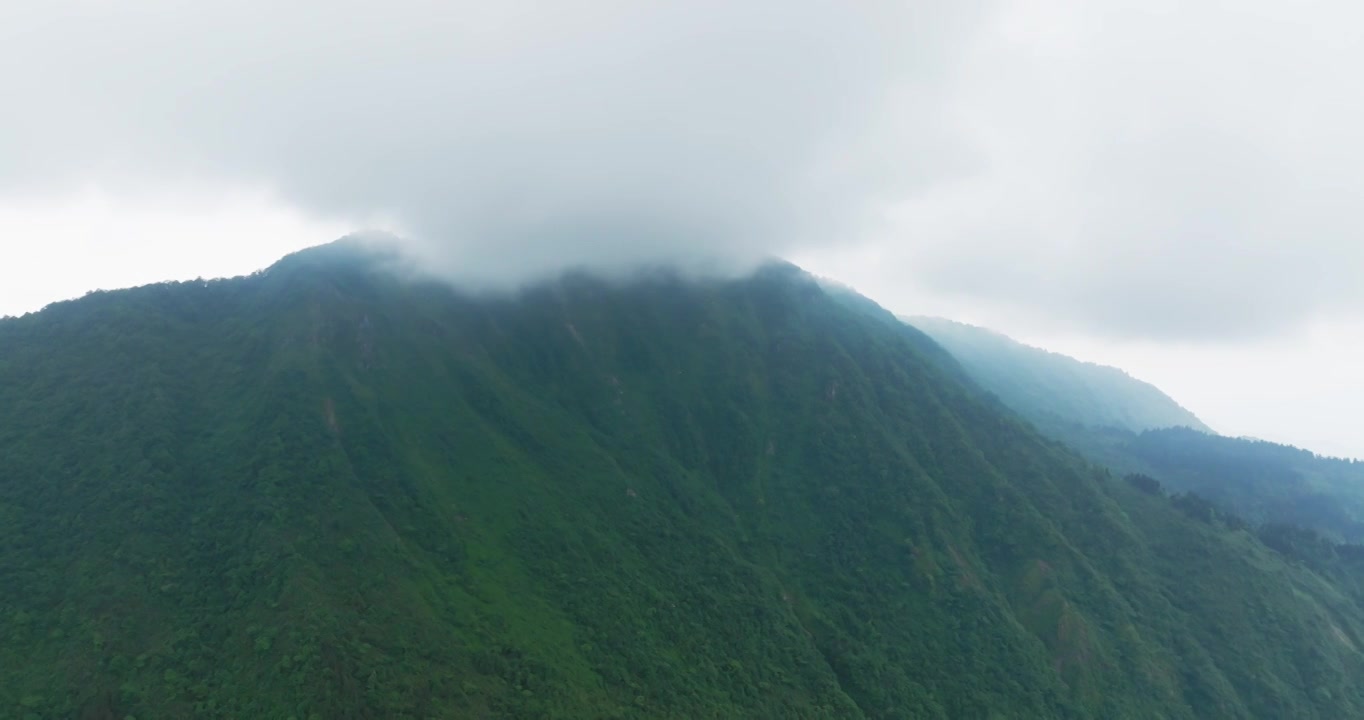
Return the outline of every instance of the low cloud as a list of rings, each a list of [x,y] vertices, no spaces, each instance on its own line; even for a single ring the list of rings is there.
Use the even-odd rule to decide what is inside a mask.
[[[1224,341],[1298,331],[1315,321],[1364,317],[1364,216],[1356,206],[1364,191],[1364,94],[1354,76],[1364,57],[1354,29],[1364,22],[1364,8],[1345,2],[1276,3],[1259,0],[1237,3],[1105,0],[1093,3],[1008,3],[966,51],[952,100],[987,166],[969,178],[939,185],[902,203],[896,211],[902,239],[882,260],[887,267],[900,268],[922,289],[955,299],[1019,326],[1161,340]]]
[[[52,3],[0,10],[0,78],[20,112],[0,120],[0,188],[79,182],[125,183],[207,178],[269,186],[286,199],[323,216],[386,216],[434,262],[465,283],[506,283],[578,265],[609,269],[647,262],[744,264],[806,244],[846,241],[873,221],[884,198],[953,173],[966,151],[938,107],[956,47],[979,22],[984,7],[970,2],[931,7],[879,1],[852,4],[830,0],[652,3],[605,0],[562,2],[262,2]]]
[[[1364,102],[1353,75],[1364,56],[1354,36],[1364,11],[1345,2],[1027,1],[912,3],[817,0],[636,3],[612,0],[469,2],[136,2],[57,1],[0,7],[0,77],[8,101],[0,125],[0,198],[94,186],[229,184],[262,187],[318,219],[381,218],[414,241],[429,265],[465,283],[506,285],[578,265],[607,269],[668,262],[733,268],[772,255],[820,258],[848,271],[841,278],[888,301],[927,294],[1039,327],[1125,337],[1223,339],[1280,333],[1322,318],[1364,317],[1364,221],[1354,205],[1364,193]]]

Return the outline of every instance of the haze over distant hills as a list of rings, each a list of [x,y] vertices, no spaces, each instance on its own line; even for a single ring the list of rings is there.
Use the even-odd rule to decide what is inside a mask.
[[[1301,527],[1337,541],[1364,542],[1364,463],[1318,455],[1310,451],[1253,438],[1219,437],[1157,388],[1119,371],[1028,346],[992,331],[947,320],[921,317],[906,320],[946,347],[972,378],[1045,432],[1120,473],[1139,473],[1159,479],[1168,490],[1194,493],[1251,522]]]
[[[364,249],[345,242],[298,253],[251,277],[97,293],[0,324],[0,716],[27,718],[1018,718],[1339,718],[1364,716],[1364,605],[1359,558],[1285,534],[1261,536],[1228,514],[1113,477],[1037,431],[975,385],[937,344],[866,300],[832,294],[795,267],[777,264],[741,280],[687,280],[663,271],[616,283],[572,275],[516,295],[475,299],[438,283],[398,280]]]
[[[1167,427],[1187,427],[1205,432],[1213,432],[1201,420],[1153,385],[1134,378],[1121,369],[1086,362],[1021,343],[994,331],[942,318],[916,316],[903,319],[929,335],[951,353],[983,387],[999,396],[1006,404],[1041,426],[1075,423],[1090,428],[1117,428],[1134,432]]]

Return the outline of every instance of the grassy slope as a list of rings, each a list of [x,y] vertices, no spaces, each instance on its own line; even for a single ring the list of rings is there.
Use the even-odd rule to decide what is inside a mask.
[[[663,276],[619,287],[574,278],[514,299],[471,301],[436,285],[403,284],[366,272],[336,246],[286,259],[264,276],[98,295],[0,325],[0,715],[47,717],[726,717],[1346,717],[1360,714],[1360,609],[1321,577],[1284,562],[1245,533],[1195,521],[1090,469],[956,380],[921,335],[841,304],[787,267],[739,283],[687,284]]]

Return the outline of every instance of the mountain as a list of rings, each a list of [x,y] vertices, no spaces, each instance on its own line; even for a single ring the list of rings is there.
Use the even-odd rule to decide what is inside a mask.
[[[1364,714],[1364,606],[1349,557],[1307,561],[1310,543],[1284,535],[1273,548],[1226,517],[1114,478],[1033,429],[971,383],[937,344],[871,305],[852,306],[794,267],[776,264],[740,281],[684,280],[662,271],[612,283],[577,274],[509,296],[470,297],[439,283],[397,279],[363,248],[343,243],[298,253],[251,277],[95,293],[0,325],[0,715],[22,718],[1331,718]]]
[[[1310,529],[1336,542],[1364,543],[1364,462],[1321,456],[1304,449],[1258,440],[1222,437],[1179,428],[1171,428],[1125,437],[1106,436],[1098,445],[1122,470],[1155,476],[1172,489],[1195,493],[1255,523],[1289,525]]]
[[[1315,455],[1310,451],[1251,438],[1230,438],[1216,435],[1157,388],[1134,379],[1117,369],[1091,364],[1022,344],[992,331],[932,317],[906,320],[945,346],[973,380],[997,395],[1006,406],[1035,423],[1039,429],[1121,474],[1136,473],[1157,479],[1166,490],[1191,492],[1252,523],[1294,526],[1309,529],[1335,542],[1364,543],[1364,463]]]
[[[1079,361],[1067,356],[1026,345],[991,330],[939,318],[911,317],[904,320],[926,333],[950,352],[982,387],[999,396],[1004,403],[1041,427],[1075,424],[1089,428],[1116,428],[1134,432],[1167,427],[1187,427],[1206,432],[1212,432],[1202,421],[1154,386],[1134,378],[1117,368]]]

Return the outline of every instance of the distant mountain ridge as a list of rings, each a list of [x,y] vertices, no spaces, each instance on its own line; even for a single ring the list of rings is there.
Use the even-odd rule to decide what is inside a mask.
[[[905,319],[940,343],[979,385],[996,395],[1004,405],[1033,422],[1040,430],[1120,474],[1137,473],[1155,478],[1170,492],[1193,493],[1256,526],[1274,525],[1302,528],[1335,542],[1364,543],[1364,463],[1315,455],[1310,451],[1253,438],[1219,436],[1157,388],[1117,369],[1085,362],[1020,343],[997,332],[939,318],[918,317]]]
[[[1006,405],[1043,427],[1074,423],[1090,428],[1115,428],[1136,432],[1167,427],[1186,427],[1209,433],[1213,432],[1205,423],[1155,386],[1135,378],[1120,369],[1087,362],[1025,344],[991,330],[942,318],[915,316],[901,319],[932,337],[961,363],[977,383],[1000,398]]]

